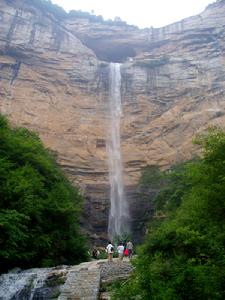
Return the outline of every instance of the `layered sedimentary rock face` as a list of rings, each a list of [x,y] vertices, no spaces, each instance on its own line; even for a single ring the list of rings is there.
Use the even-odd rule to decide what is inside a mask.
[[[151,211],[150,203],[136,203],[136,187],[142,168],[149,164],[156,164],[166,168],[175,163],[191,158],[198,151],[192,144],[192,139],[195,134],[204,130],[211,125],[225,126],[225,107],[225,1],[218,1],[210,6],[201,14],[159,29],[153,28],[142,30],[132,26],[118,25],[111,25],[74,17],[66,17],[59,19],[54,15],[40,9],[30,1],[20,0],[9,1],[3,0],[0,4],[0,113],[6,114],[15,125],[24,126],[37,132],[45,144],[57,154],[58,161],[73,182],[79,185],[86,198],[85,225],[95,238],[106,237],[109,202],[109,185],[107,157],[105,146],[108,135],[109,114],[108,110],[109,68],[109,61],[123,61],[121,68],[122,78],[122,98],[123,112],[121,133],[122,153],[124,165],[124,178],[127,194],[130,200],[134,230],[146,217],[143,211]]]

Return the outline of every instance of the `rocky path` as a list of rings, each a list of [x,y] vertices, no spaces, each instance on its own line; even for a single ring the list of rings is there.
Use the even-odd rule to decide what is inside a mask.
[[[132,271],[132,265],[126,257],[122,263],[115,259],[109,264],[107,260],[98,260],[87,262],[74,266],[60,266],[52,268],[40,268],[24,270],[19,269],[0,276],[0,300],[10,300],[14,299],[25,300],[36,300],[40,299],[45,300],[55,299],[62,300],[85,300],[110,299],[110,296],[107,292],[107,287],[114,281],[127,278]]]
[[[129,277],[133,269],[133,268],[129,260],[130,259],[124,258],[123,262],[121,264],[118,259],[114,259],[114,262],[111,264],[106,263],[108,262],[104,262],[101,266],[100,271],[101,269],[101,285],[99,295],[99,299],[102,300],[110,300],[110,295],[104,287],[111,284],[116,281],[121,280],[123,280]]]
[[[77,266],[75,266],[69,271],[66,282],[62,288],[60,296],[59,295],[58,300],[95,300],[99,299],[100,285],[103,283],[111,283],[117,279],[126,278],[132,272],[132,267],[129,261],[125,260],[121,263],[119,263],[118,259],[114,259],[114,261],[110,264],[105,260],[101,260],[83,263]],[[109,293],[102,293],[100,297],[102,299],[110,299]]]
[[[75,266],[70,270],[65,283],[62,289],[62,291],[58,299],[59,300],[94,300],[98,299],[99,290],[100,284],[100,270],[99,265],[95,262],[86,262],[88,263],[83,263],[77,266]]]

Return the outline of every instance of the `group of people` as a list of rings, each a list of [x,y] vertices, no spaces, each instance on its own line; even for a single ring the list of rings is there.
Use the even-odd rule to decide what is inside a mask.
[[[130,241],[128,241],[125,246],[124,243],[120,242],[116,250],[117,250],[120,261],[122,261],[124,256],[128,256],[131,260],[133,253],[133,243]],[[115,251],[113,244],[110,242],[109,242],[106,248],[106,250],[108,257],[108,261],[109,263],[112,262],[113,255]]]

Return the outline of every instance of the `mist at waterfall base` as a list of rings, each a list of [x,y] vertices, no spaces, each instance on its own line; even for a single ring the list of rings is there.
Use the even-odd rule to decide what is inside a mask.
[[[109,132],[107,142],[108,163],[109,167],[110,195],[110,207],[108,229],[108,235],[110,239],[127,234],[130,230],[129,221],[129,210],[127,201],[124,190],[123,177],[123,168],[121,150],[121,142],[120,138],[121,134],[120,130],[120,126],[122,114],[121,93],[121,78],[120,63],[110,63],[110,75],[109,108],[109,116],[110,120],[109,125]]]

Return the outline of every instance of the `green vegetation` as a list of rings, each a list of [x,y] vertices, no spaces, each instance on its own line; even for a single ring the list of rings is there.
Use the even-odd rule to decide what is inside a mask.
[[[100,15],[95,15],[91,13],[82,11],[80,10],[71,10],[68,15],[68,17],[72,17],[84,19],[84,18],[89,20],[90,22],[95,23],[102,23],[106,25],[114,26],[116,25],[123,26],[127,26],[127,24],[124,20],[123,22],[120,17],[115,17],[114,20],[108,19],[110,20],[104,20],[104,18]],[[135,27],[134,25],[133,27]]]
[[[91,22],[104,22],[104,20],[102,16],[100,15],[96,16],[98,15],[91,14],[91,13],[79,10],[70,10],[69,14],[68,15],[69,17],[73,17],[78,18],[87,19]]]
[[[66,279],[66,278],[65,274],[53,274],[49,279],[48,277],[45,283],[46,286],[48,287],[52,287],[61,285],[65,283]]]
[[[101,282],[100,289],[100,293],[107,292],[111,293],[113,291],[117,289],[122,285],[120,284],[126,283],[126,280],[119,278],[121,279],[113,280],[113,282]],[[125,297],[124,299],[126,299]]]
[[[102,16],[100,15],[95,15],[92,13],[87,12],[79,10],[72,10],[68,13],[61,7],[56,4],[54,4],[49,0],[32,0],[32,4],[43,12],[53,14],[57,19],[61,20],[68,17],[72,17],[76,18],[87,19],[91,22],[103,23],[107,25],[113,26],[116,25],[123,26],[127,26],[127,23],[124,21],[119,17],[115,17],[114,20],[108,19],[110,20],[104,20]],[[27,3],[30,4],[30,0],[26,0]],[[131,26],[135,28],[136,28],[136,26],[130,25]]]
[[[156,217],[163,212],[163,217],[149,225],[149,231],[144,245],[139,248],[138,257],[134,262],[136,269],[131,279],[122,284],[115,290],[114,299],[170,300],[189,300],[216,299],[221,300],[225,298],[225,200],[225,133],[221,130],[212,127],[208,133],[197,137],[195,143],[203,147],[203,158],[179,166],[168,172],[163,172],[165,179],[162,189],[156,197],[155,202],[157,208]]]
[[[118,246],[119,244],[119,242],[123,242],[125,245],[130,239],[131,241],[131,237],[132,237],[130,232],[124,232],[123,234],[114,236],[113,241],[112,241],[114,245]]]
[[[46,13],[47,12],[52,14],[59,19],[61,19],[67,16],[67,14],[65,10],[61,7],[56,4],[54,4],[49,0],[32,0],[32,4],[41,10],[41,11]],[[30,0],[26,0],[29,5],[31,1]]]
[[[4,117],[0,116],[0,269],[1,271],[14,267],[21,267],[50,266],[60,264],[72,264],[77,263],[87,258],[87,252],[84,238],[79,232],[79,216],[81,208],[82,200],[76,188],[71,185],[57,165],[52,155],[43,146],[37,135],[25,129],[21,128],[14,129],[9,126],[7,121]]]
[[[105,250],[106,249],[102,250],[104,249],[98,249],[100,254],[99,255],[98,259],[106,259],[107,258],[107,254]]]
[[[151,184],[151,188],[152,187],[158,188],[161,184],[165,177],[163,173],[161,172],[159,167],[155,165],[150,165],[144,168],[140,179],[139,182],[140,187],[146,187],[148,188]]]

